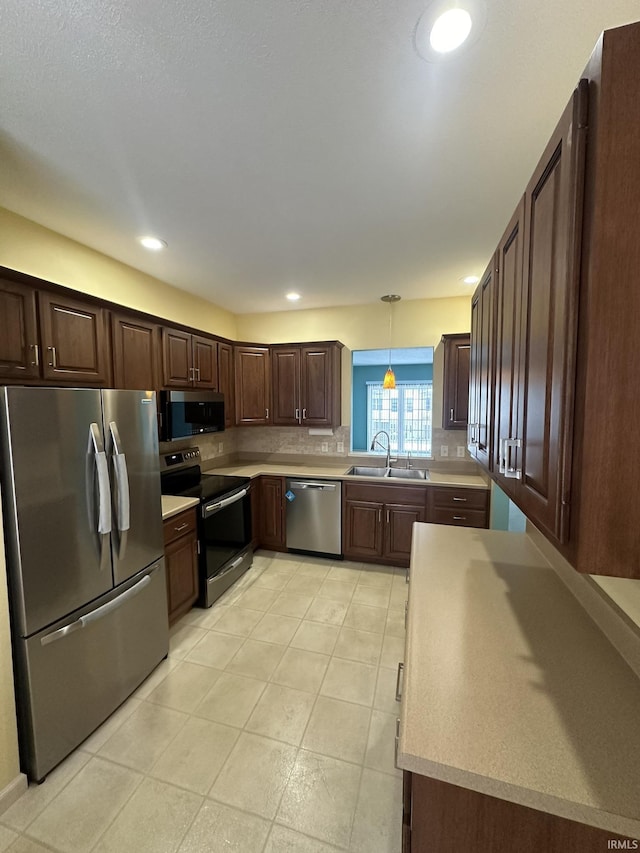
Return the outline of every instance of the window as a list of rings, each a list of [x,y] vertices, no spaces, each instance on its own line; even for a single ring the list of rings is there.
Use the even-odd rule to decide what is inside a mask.
[[[390,435],[391,452],[431,456],[432,410],[432,381],[398,381],[394,390],[384,390],[381,382],[367,381],[367,444],[369,448],[376,433],[380,430],[384,430]]]
[[[370,453],[371,440],[377,431],[382,429],[390,433],[392,440],[392,452],[397,453],[432,456],[432,411],[433,347],[415,347],[409,348],[374,350],[355,350],[352,354],[352,390],[351,451],[355,453]],[[396,376],[396,390],[382,390],[383,378],[390,363]]]

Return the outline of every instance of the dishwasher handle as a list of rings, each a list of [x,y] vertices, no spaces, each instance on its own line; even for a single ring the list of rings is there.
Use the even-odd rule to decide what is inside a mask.
[[[338,487],[336,483],[327,483],[315,481],[311,481],[307,482],[303,481],[292,481],[288,483],[288,487],[292,489],[305,489],[328,490],[334,490]]]

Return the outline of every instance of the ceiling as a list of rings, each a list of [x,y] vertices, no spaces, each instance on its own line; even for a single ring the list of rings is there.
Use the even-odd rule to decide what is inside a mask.
[[[202,296],[235,313],[283,310],[367,303],[393,291],[408,299],[470,294],[461,277],[482,272],[602,29],[640,18],[639,0],[486,0],[486,25],[477,42],[446,62],[428,63],[416,55],[413,32],[428,3],[417,0],[70,0],[2,0],[0,38],[0,203],[9,209],[169,283]],[[136,237],[151,233],[167,241],[168,249],[154,255],[138,245]],[[293,288],[303,296],[293,307],[283,296]]]

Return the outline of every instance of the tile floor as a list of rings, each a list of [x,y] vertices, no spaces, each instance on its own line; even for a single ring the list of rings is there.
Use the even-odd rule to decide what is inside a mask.
[[[366,564],[330,561],[261,551],[242,580],[209,610],[194,609],[172,629],[169,655],[126,703],[39,786],[31,786],[24,796],[0,816],[0,852],[121,853],[332,853],[400,853],[401,775],[394,767],[395,685],[397,664],[404,654],[405,571]]]

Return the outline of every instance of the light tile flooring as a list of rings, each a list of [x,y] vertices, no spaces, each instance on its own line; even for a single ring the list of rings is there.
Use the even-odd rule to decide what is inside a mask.
[[[16,804],[0,815],[0,852],[31,853],[53,850],[63,853],[219,853],[329,853],[340,850],[355,853],[399,853],[401,845],[401,774],[394,768],[395,688],[397,665],[404,655],[405,572],[379,566],[273,554],[259,551],[249,572],[209,610],[194,609],[172,629],[169,656],[119,710],[39,786],[31,786]]]

